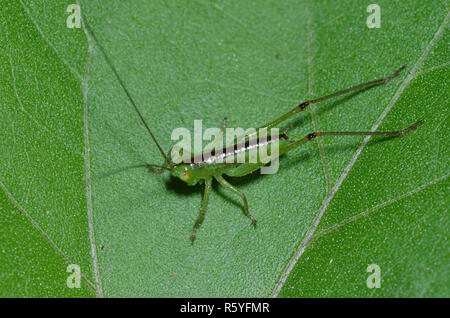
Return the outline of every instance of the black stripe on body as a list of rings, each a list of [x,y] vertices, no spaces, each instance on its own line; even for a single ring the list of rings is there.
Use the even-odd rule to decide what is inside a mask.
[[[238,155],[240,153],[264,146],[279,140],[289,140],[286,134],[283,133],[279,135],[267,136],[267,137],[250,140],[247,140],[243,143],[235,144],[224,148],[219,151],[215,149],[210,152],[205,152],[201,154],[197,155],[191,157],[189,162],[182,162],[174,166],[187,165],[192,165],[190,166],[209,164],[213,163],[218,160],[222,159],[222,162],[226,162],[226,158],[230,156]]]

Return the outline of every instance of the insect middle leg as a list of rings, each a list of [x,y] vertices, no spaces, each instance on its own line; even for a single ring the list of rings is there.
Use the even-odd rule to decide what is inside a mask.
[[[218,182],[223,186],[241,197],[243,201],[244,205],[244,211],[245,215],[251,219],[251,222],[254,227],[256,227],[257,223],[256,219],[250,214],[248,207],[248,203],[245,195],[236,188],[233,186],[228,182],[220,175],[216,175],[215,177]]]
[[[193,244],[196,237],[196,232],[203,222],[206,212],[210,194],[212,189],[212,179],[211,178],[205,180],[205,185],[204,196],[203,196],[201,208],[200,213],[194,225],[192,233],[190,237],[191,243]]]

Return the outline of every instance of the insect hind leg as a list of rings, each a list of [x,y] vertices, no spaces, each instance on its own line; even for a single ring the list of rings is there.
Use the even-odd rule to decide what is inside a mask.
[[[423,120],[419,120],[413,124],[401,130],[391,131],[345,131],[323,132],[315,132],[311,133],[300,139],[295,141],[290,144],[284,149],[283,153],[285,153],[315,139],[316,137],[325,136],[377,136],[398,137],[402,136],[409,132],[416,130],[423,122]]]
[[[400,76],[401,71],[405,69],[407,65],[403,65],[398,69],[388,76],[371,81],[360,84],[338,91],[334,93],[317,98],[308,100],[297,105],[297,106],[278,118],[266,125],[259,127],[258,130],[262,128],[271,129],[269,128],[275,127],[282,122],[286,121],[289,118],[298,113],[307,110],[308,106],[314,104],[333,98],[350,93],[351,92],[358,91],[363,89],[370,88],[385,84],[389,82],[396,77]]]

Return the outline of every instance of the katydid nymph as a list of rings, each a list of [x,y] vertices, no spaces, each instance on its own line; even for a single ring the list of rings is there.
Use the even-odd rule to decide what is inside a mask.
[[[258,141],[250,142],[252,136],[247,136],[244,142],[236,143],[225,148],[220,152],[213,148],[207,152],[194,155],[201,160],[191,160],[187,162],[180,162],[176,163],[164,152],[118,73],[109,56],[87,23],[83,21],[89,33],[99,48],[105,60],[113,72],[116,79],[124,91],[146,130],[164,159],[164,163],[160,165],[154,164],[145,164],[133,166],[127,168],[135,168],[142,167],[153,173],[161,173],[167,171],[174,177],[178,178],[188,185],[193,185],[203,182],[205,186],[199,215],[194,225],[190,238],[192,244],[196,238],[197,231],[200,227],[204,219],[214,179],[221,185],[241,198],[245,215],[251,220],[252,225],[256,228],[257,222],[250,212],[246,196],[240,191],[224,179],[223,175],[234,177],[241,177],[254,172],[268,163],[260,160],[253,162],[236,163],[237,153],[248,152],[252,149],[269,145],[278,147],[278,157],[318,137],[327,136],[388,136],[392,137],[401,136],[417,128],[423,121],[421,120],[401,130],[393,131],[320,131],[312,132],[299,139],[292,139],[287,136],[287,131],[276,135],[267,134],[266,138],[256,138],[260,136],[253,136]],[[321,102],[338,96],[388,83],[393,79],[399,76],[404,65],[389,76],[361,84],[315,99],[302,102],[286,113],[269,123],[258,128],[270,130],[298,113],[307,110],[309,105]],[[225,157],[233,157],[232,162],[223,160]],[[191,159],[195,159],[193,154]]]

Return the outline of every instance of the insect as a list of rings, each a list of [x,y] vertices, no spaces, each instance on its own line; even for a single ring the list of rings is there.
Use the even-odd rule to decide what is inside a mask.
[[[234,160],[230,163],[217,160],[220,156],[215,155],[217,149],[212,148],[212,152],[200,154],[200,160],[192,160],[188,162],[175,163],[166,155],[146,122],[108,55],[103,47],[99,42],[89,25],[83,21],[87,29],[101,51],[103,56],[128,98],[148,133],[164,159],[164,165],[146,164],[133,166],[128,168],[146,167],[149,172],[155,173],[170,172],[172,176],[178,178],[190,186],[199,183],[204,183],[205,187],[199,215],[194,225],[190,239],[193,243],[205,216],[212,187],[213,178],[222,186],[239,196],[242,200],[245,215],[251,220],[252,225],[256,228],[256,219],[251,215],[245,194],[240,191],[223,178],[223,175],[234,177],[240,177],[252,173],[266,164],[259,160],[253,163],[248,162],[238,163]],[[250,143],[250,135],[243,143],[237,143],[231,146],[232,151],[221,151],[221,158],[231,156],[235,158],[238,152],[243,152],[247,155],[250,150],[271,144],[279,148],[278,157],[318,137],[325,136],[401,136],[417,128],[424,120],[420,120],[406,128],[395,131],[342,131],[312,132],[300,139],[292,140],[284,133],[273,135],[268,134],[265,139],[258,138],[256,143]],[[384,84],[399,76],[401,71],[407,66],[405,64],[389,76],[351,87],[316,99],[312,99],[301,103],[289,111],[273,121],[260,127],[268,130],[285,121],[296,114],[306,110],[309,105],[317,103],[352,92],[373,87]]]

